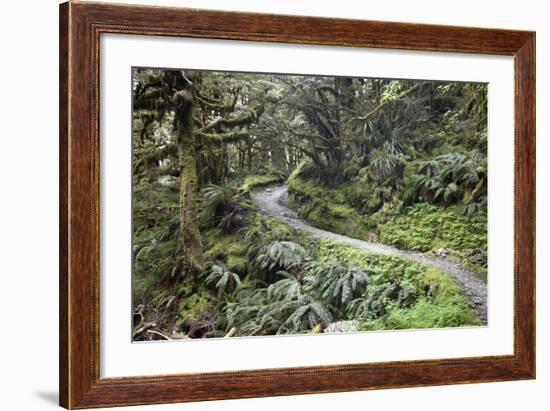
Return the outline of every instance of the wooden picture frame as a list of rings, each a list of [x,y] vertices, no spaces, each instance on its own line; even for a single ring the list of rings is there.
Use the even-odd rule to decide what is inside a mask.
[[[535,378],[535,32],[337,19],[198,10],[193,9],[69,2],[60,6],[60,403],[65,408],[84,408],[329,392],[528,379]],[[443,52],[476,53],[513,56],[515,76],[515,143],[514,334],[514,355],[323,366],[118,378],[100,378],[99,299],[99,54],[101,33],[117,33],[214,39],[246,40]]]

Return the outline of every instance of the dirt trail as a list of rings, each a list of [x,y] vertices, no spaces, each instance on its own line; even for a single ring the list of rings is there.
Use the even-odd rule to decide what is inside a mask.
[[[260,211],[281,221],[299,230],[304,231],[317,238],[324,238],[341,242],[365,251],[393,255],[406,258],[433,266],[447,273],[462,290],[479,316],[483,324],[487,325],[487,287],[484,281],[474,272],[467,269],[460,264],[448,260],[444,258],[430,256],[423,253],[403,250],[387,245],[360,240],[317,228],[302,220],[297,213],[286,206],[288,197],[287,185],[280,185],[265,188],[252,194],[252,198]]]

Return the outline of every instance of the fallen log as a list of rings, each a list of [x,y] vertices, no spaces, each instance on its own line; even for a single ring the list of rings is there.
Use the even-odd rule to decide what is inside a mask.
[[[135,330],[133,334],[133,339],[137,338],[139,336],[151,328],[156,327],[157,324],[154,322],[150,322],[144,324]]]
[[[149,330],[148,328],[147,333],[159,336],[162,338],[163,338],[166,340],[173,340],[172,338],[164,334],[159,331],[150,329]]]

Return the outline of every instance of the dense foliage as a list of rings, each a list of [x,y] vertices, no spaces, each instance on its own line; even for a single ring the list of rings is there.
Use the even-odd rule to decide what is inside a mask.
[[[353,321],[354,329],[367,330],[477,325],[480,321],[457,285],[438,269],[401,258],[368,253],[328,240],[316,240],[276,220],[265,217],[251,202],[251,192],[272,184],[288,184],[290,203],[304,220],[322,229],[365,240],[432,254],[443,248],[447,256],[484,275],[487,267],[487,85],[442,82],[147,69],[133,69],[133,155],[134,339],[213,337],[321,332],[342,321]],[[147,335],[148,326],[158,331]]]

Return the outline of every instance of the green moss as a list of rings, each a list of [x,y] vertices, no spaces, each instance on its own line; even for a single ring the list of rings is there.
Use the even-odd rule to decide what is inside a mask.
[[[302,207],[301,212],[301,216],[313,225],[319,228],[357,238],[366,239],[371,235],[372,231],[369,226],[368,219],[357,212],[353,207],[349,205],[346,192],[350,190],[346,185],[342,185],[337,188],[327,188],[319,186],[312,181],[303,179],[295,175],[291,175],[288,182],[289,193],[290,195],[289,199],[290,203],[296,207]]]
[[[226,265],[229,271],[239,273],[244,273],[247,271],[248,263],[248,259],[244,256],[229,255],[227,258]]]
[[[307,241],[307,236],[304,232],[296,230],[288,225],[281,222],[275,218],[270,218],[265,216],[260,213],[256,213],[249,221],[247,238],[250,243],[249,245],[256,246],[269,243],[273,241],[288,241],[303,242]]]
[[[132,287],[133,301],[136,305],[146,301],[159,300],[165,297],[166,295],[163,289],[158,287],[158,280],[151,275],[144,275],[140,273],[139,277],[135,272],[132,278]]]
[[[363,320],[359,322],[359,327],[358,327],[360,331],[374,331],[385,330],[387,329],[387,325],[383,319],[379,318],[380,319],[370,320]]]
[[[471,263],[467,261],[464,260],[460,262],[462,262],[465,268],[466,268],[477,273],[483,281],[487,282],[488,276],[488,271],[487,267],[481,267],[480,265]]]
[[[360,321],[360,330],[365,331],[396,329],[413,329],[476,326],[480,324],[479,320],[464,301],[450,301],[444,304],[437,304],[422,297],[412,308],[392,308],[385,317],[373,320]]]
[[[480,324],[479,320],[463,300],[454,301],[451,298],[443,303],[435,303],[426,299],[422,299],[417,302],[415,306],[409,309],[402,309],[396,308],[390,311],[388,315],[383,321],[386,329],[437,328],[469,326],[474,326]]]
[[[205,256],[210,259],[224,262],[229,270],[241,274],[246,274],[248,267],[248,261],[246,257],[247,249],[243,239],[233,234],[224,234],[219,228],[214,228],[203,233],[203,237],[205,241]]]
[[[328,200],[331,199],[333,204],[345,204],[345,197],[341,187],[332,189],[320,186],[313,181],[304,179],[292,173],[288,180],[288,187],[290,193],[310,199]]]
[[[178,324],[188,319],[198,319],[216,306],[216,301],[213,295],[205,289],[201,289],[197,292],[181,298],[180,298],[178,306]]]
[[[268,185],[279,183],[282,179],[280,175],[249,175],[244,178],[244,181],[240,188],[243,192],[250,192],[257,188]]]
[[[456,251],[462,262],[467,256],[487,251],[487,215],[476,215],[470,218],[464,215],[461,208],[457,206],[450,207],[445,209],[435,206],[422,203],[409,208],[405,215],[396,216],[386,223],[379,226],[380,240],[385,243],[404,249],[415,250],[426,252],[439,248]]]

